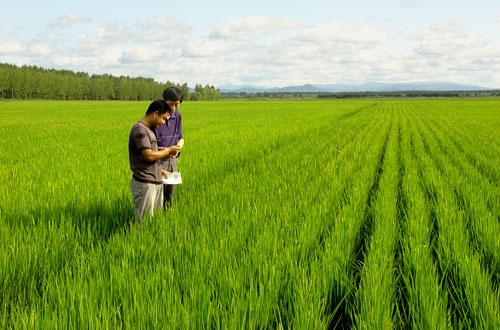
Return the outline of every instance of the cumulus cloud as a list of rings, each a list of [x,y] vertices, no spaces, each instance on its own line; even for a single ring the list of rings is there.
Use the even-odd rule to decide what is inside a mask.
[[[132,28],[135,34],[135,42],[152,42],[165,40],[171,38],[177,38],[181,35],[192,32],[192,28],[184,24],[180,23],[173,19],[163,15],[159,15],[138,21]]]
[[[138,21],[137,25],[141,27],[146,29],[157,30],[176,30],[179,25],[179,23],[168,17],[163,15],[158,15],[160,16],[156,16],[148,18]]]
[[[220,41],[208,40],[203,40],[205,41],[195,43],[191,42],[187,43],[182,49],[182,56],[190,58],[207,57],[222,56],[230,54],[234,55],[234,52],[237,50],[229,44]]]
[[[125,64],[130,63],[139,63],[158,62],[162,59],[161,52],[157,49],[151,49],[150,47],[140,46],[129,48],[124,50],[122,55],[118,61]]]
[[[464,55],[474,53],[483,48],[487,42],[478,35],[470,32],[463,31],[462,28],[465,24],[462,18],[458,18],[454,20],[444,20],[431,25],[423,29],[415,35],[415,39],[419,42],[419,46],[416,48],[416,52],[425,56],[440,56],[455,57]]]
[[[44,44],[34,43],[36,44],[31,44],[17,42],[7,43],[0,46],[0,55],[21,55],[27,57],[45,57],[53,54],[53,50],[48,45]]]
[[[4,55],[21,54],[25,47],[22,43],[18,42],[12,42],[8,43],[0,44],[0,55]]]
[[[396,31],[379,28],[374,26],[359,25],[341,22],[333,22],[319,25],[305,29],[298,34],[298,39],[305,41],[324,43],[336,42],[340,42],[364,44],[380,43],[388,40],[396,35]]]
[[[167,16],[159,15],[135,21],[106,21],[90,28],[88,24],[75,24],[89,22],[91,17],[64,15],[52,20],[33,40],[17,40],[0,44],[0,54],[7,58],[23,59],[37,65],[48,62],[51,66],[100,73],[120,74],[136,76],[145,74],[156,79],[202,84],[251,83],[272,87],[295,84],[344,82],[355,83],[370,81],[411,81],[449,78],[459,82],[475,83],[479,81],[496,80],[495,75],[500,69],[500,44],[470,29],[470,23],[463,16],[442,20],[415,29],[410,32],[399,30],[389,24],[365,24],[343,21],[323,21],[306,25],[296,20],[275,18],[267,16],[253,16],[230,19],[215,32],[210,33],[210,28],[182,24]],[[401,2],[403,7],[414,6],[414,1]],[[491,26],[498,26],[500,17],[490,21]]]
[[[81,41],[81,46],[84,51],[94,51],[103,49],[105,47],[111,46],[119,44],[126,43],[131,39],[131,36],[135,38],[135,34],[129,28],[125,23],[119,22],[109,23],[103,24],[98,28],[94,35],[89,35],[85,33],[80,35]]]
[[[97,31],[95,39],[98,40],[98,43],[108,45],[117,44],[129,41],[131,36],[134,36],[134,32],[129,28],[127,24],[120,22],[112,22],[114,23],[105,24],[101,25]]]
[[[184,34],[189,32],[189,27],[177,23],[173,20],[164,16],[157,16],[134,22],[126,22],[118,21],[101,24],[93,35],[86,33],[81,33],[82,49],[89,51],[93,51],[101,49],[104,47],[116,45],[139,44],[146,45],[154,43],[163,42],[172,39],[178,43]]]
[[[25,51],[26,56],[35,57],[45,57],[50,55],[54,52],[50,46],[43,44],[33,44],[35,45],[30,45]]]
[[[235,18],[228,21],[219,31],[212,33],[211,37],[216,38],[245,38],[249,33],[256,32],[261,32],[265,34],[272,34],[284,30],[292,29],[300,27],[301,23],[293,20],[283,19],[277,19],[265,16],[251,16],[244,18]]]
[[[466,30],[466,21],[460,17],[453,19],[439,21],[424,27],[417,33],[411,33],[369,25],[364,25],[342,22],[330,22],[302,28],[289,26],[269,38],[243,39],[238,35],[262,30],[257,27],[266,24],[236,24],[229,22],[221,30],[226,38],[214,39],[218,42],[203,41],[198,43],[191,43],[184,47],[181,58],[198,58],[193,67],[186,67],[194,79],[206,79],[206,72],[211,72],[221,81],[234,83],[240,81],[257,81],[257,85],[280,86],[291,84],[344,82],[355,83],[370,81],[393,82],[409,82],[427,80],[442,80],[447,76],[452,81],[470,83],[487,74],[493,68],[495,55],[488,56],[487,54],[498,54],[498,48],[480,36]],[[476,59],[488,59],[490,68],[484,63]]]
[[[65,28],[71,25],[78,23],[84,23],[92,21],[92,19],[90,16],[70,15],[63,15],[54,19],[47,24],[47,28],[50,29]]]
[[[437,33],[442,32],[459,28],[465,26],[466,20],[462,17],[459,16],[453,19],[446,19],[438,21],[425,28],[424,31],[439,32]]]

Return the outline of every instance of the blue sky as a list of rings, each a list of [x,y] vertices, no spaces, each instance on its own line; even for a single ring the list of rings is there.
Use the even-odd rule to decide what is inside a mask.
[[[351,0],[311,0],[296,2],[277,0],[242,2],[225,0],[177,2],[150,0],[134,1],[78,0],[70,1],[0,0],[0,62],[85,72],[90,73],[149,77],[161,82],[168,80],[172,82],[221,86],[249,84],[268,87],[282,87],[290,85],[340,83],[446,81],[500,89],[500,4],[498,0],[454,1],[402,0],[361,1]]]

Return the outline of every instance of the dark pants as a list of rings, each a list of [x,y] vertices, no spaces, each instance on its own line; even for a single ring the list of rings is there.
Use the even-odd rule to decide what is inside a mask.
[[[163,194],[164,208],[166,208],[171,207],[175,189],[176,185],[170,185],[164,184],[163,187]]]
[[[174,195],[174,193],[176,185],[170,185],[164,184],[163,187],[163,192],[164,208],[167,208],[171,206]],[[174,172],[178,171],[178,159],[176,158],[165,158],[167,159],[162,159],[161,163],[162,169],[166,170],[168,172]]]

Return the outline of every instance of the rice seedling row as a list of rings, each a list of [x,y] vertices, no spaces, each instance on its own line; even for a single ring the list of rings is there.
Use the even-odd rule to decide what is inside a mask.
[[[402,111],[401,138],[402,178],[403,202],[405,206],[405,218],[400,225],[402,234],[400,238],[402,252],[401,278],[407,304],[406,312],[402,317],[408,327],[414,329],[452,329],[447,310],[448,298],[447,292],[442,288],[438,268],[434,259],[435,252],[434,227],[434,220],[432,216],[432,208],[426,195],[424,183],[422,179],[423,173],[426,169],[423,165],[418,163],[417,147],[418,133],[413,122],[418,115],[412,107],[407,106],[399,110]]]
[[[470,247],[465,220],[465,210],[461,207],[461,203],[457,198],[457,194],[454,188],[454,184],[457,179],[450,169],[454,160],[444,156],[446,152],[439,146],[439,141],[430,127],[429,123],[417,119],[416,124],[422,137],[423,152],[417,153],[422,157],[429,157],[424,174],[426,183],[435,194],[434,212],[436,217],[437,255],[439,266],[445,280],[450,297],[450,309],[452,316],[452,323],[453,327],[480,328],[489,328],[497,326],[499,322],[496,312],[498,301],[495,302],[497,294],[491,284],[491,276],[480,266],[480,256]],[[464,196],[460,198],[468,198]]]

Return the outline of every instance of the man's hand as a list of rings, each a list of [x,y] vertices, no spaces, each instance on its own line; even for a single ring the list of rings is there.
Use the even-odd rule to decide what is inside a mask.
[[[168,155],[170,158],[174,158],[178,155],[180,148],[177,146],[172,146],[166,149],[170,150],[169,151]]]

